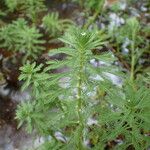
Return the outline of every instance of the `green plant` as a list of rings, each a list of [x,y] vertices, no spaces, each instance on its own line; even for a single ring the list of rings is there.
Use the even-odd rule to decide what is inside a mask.
[[[59,14],[57,13],[52,12],[52,13],[45,16],[44,15],[43,22],[44,27],[48,33],[50,33],[51,36],[55,36],[54,37],[59,35],[66,29],[71,25],[73,24],[72,21],[71,21],[68,19],[59,19]]]
[[[37,18],[41,15],[38,13],[41,13],[45,11],[46,11],[46,7],[44,3],[44,0],[27,0],[23,1],[15,0],[5,0],[2,2],[5,4],[3,5],[7,7],[6,11],[8,12],[12,12],[11,13],[15,11],[16,10],[21,13],[22,13],[26,16],[30,18],[33,22],[36,22]]]
[[[110,141],[120,136],[121,134],[123,142],[120,146],[118,144],[118,149],[126,149],[127,147],[132,145],[136,150],[147,149],[150,143],[149,137],[148,137],[147,133],[148,133],[150,129],[148,124],[149,124],[149,100],[150,93],[148,88],[144,86],[140,87],[133,87],[131,83],[126,83],[123,88],[124,89],[112,89],[108,91],[108,95],[106,98],[109,106],[110,103],[112,107],[111,109],[107,106],[103,108],[100,112],[102,115],[99,116],[99,123],[101,126],[102,130],[106,130],[107,131],[103,131],[103,133],[100,138],[103,139],[103,142]]]
[[[18,19],[17,21],[13,21],[13,23],[5,26],[0,29],[0,37],[1,47],[3,47],[7,49],[12,51],[14,50],[24,54],[24,61],[29,58],[32,57],[32,58],[36,58],[39,53],[44,49],[42,45],[40,45],[44,43],[45,42],[41,39],[42,37],[42,35],[35,26],[29,27],[24,19]]]
[[[9,26],[2,26],[0,29],[0,40],[1,42],[0,47],[5,47],[3,48],[7,47],[8,49],[12,49],[13,47],[14,40],[13,35],[14,35],[13,32],[14,31],[11,25],[7,25]]]
[[[95,68],[89,63],[91,59],[95,58],[105,62],[109,62],[114,59],[109,54],[93,55],[92,50],[99,47],[106,42],[102,35],[100,39],[99,39],[97,34],[82,30],[73,28],[68,31],[60,40],[66,44],[66,47],[56,49],[50,52],[49,55],[53,55],[62,53],[66,54],[66,58],[63,60],[52,60],[47,63],[48,65],[45,69],[43,65],[36,66],[36,63],[30,64],[29,62],[21,68],[22,73],[19,79],[25,81],[23,89],[30,87],[32,90],[32,97],[33,101],[19,105],[16,115],[16,118],[20,121],[20,125],[26,123],[29,131],[34,128],[43,135],[52,137],[52,141],[46,141],[41,148],[62,149],[80,149],[78,150],[89,149],[83,145],[83,140],[90,139],[95,148],[92,149],[105,150],[106,144],[119,138],[124,142],[115,146],[115,149],[125,149],[129,147],[132,147],[138,150],[147,149],[150,144],[148,133],[150,129],[149,126],[149,95],[150,97],[149,89],[145,86],[139,86],[135,83],[126,81],[122,87],[113,87],[107,79],[105,75],[106,72],[117,72],[113,68],[108,66],[106,67]],[[61,143],[53,134],[57,131],[61,131],[68,139],[65,143]],[[60,73],[49,73],[56,69],[62,68],[67,66],[68,70]],[[87,123],[89,118],[91,117],[97,120],[94,126],[89,126]],[[96,80],[92,77],[98,73],[106,81]],[[89,95],[90,92],[95,92],[94,97]],[[108,93],[105,97],[103,92]],[[93,90],[96,88],[97,91]]]
[[[73,0],[73,2],[75,2],[79,4],[83,9],[84,7],[85,14],[86,12],[87,21],[84,25],[84,29],[87,29],[90,25],[94,23],[98,17],[99,16],[102,14],[105,2],[105,0],[85,0],[87,1],[81,0]],[[91,14],[92,12],[92,16],[90,16]]]
[[[18,6],[19,2],[18,0],[5,0],[5,5],[7,6],[8,10],[8,11],[13,12],[15,11],[13,10],[16,10]]]
[[[0,5],[0,12],[6,16],[8,13],[12,13],[17,10],[18,10],[19,2],[18,0],[1,0]]]
[[[102,6],[100,5],[104,4],[104,1],[102,0],[96,1],[98,0],[85,0],[87,1],[79,0],[71,0],[74,2],[78,3],[80,6],[85,8],[86,9],[93,10],[97,9],[95,10],[100,9],[98,8]]]
[[[85,3],[85,7],[91,9],[91,10],[95,10],[102,9],[102,8],[104,5],[105,1],[103,0],[98,0],[100,1],[94,0],[90,1],[92,0],[87,0]]]
[[[99,55],[94,55],[91,50],[99,48],[105,43],[105,36],[100,35],[100,37],[98,33],[94,33],[76,28],[78,29],[73,28],[68,30],[65,34],[60,40],[65,43],[66,47],[61,48],[50,51],[49,55],[53,55],[62,53],[66,54],[66,58],[60,61],[56,60],[52,60],[47,63],[49,65],[42,71],[40,66],[36,67],[36,63],[32,64],[28,63],[21,68],[22,73],[19,80],[24,80],[25,82],[23,89],[31,86],[32,90],[32,96],[34,100],[29,102],[31,106],[34,101],[35,105],[40,107],[38,112],[45,116],[48,119],[44,120],[46,125],[43,134],[45,133],[54,137],[56,148],[59,144],[59,149],[83,149],[84,147],[83,142],[85,138],[84,133],[87,128],[87,121],[90,116],[94,115],[93,112],[94,108],[92,100],[88,93],[93,91],[99,84],[99,81],[97,81],[93,78],[93,74],[100,74],[105,79],[104,72],[116,72],[112,66],[108,67],[94,68],[90,62],[91,59],[98,59],[102,61],[107,62],[114,59],[111,53],[106,53]],[[64,134],[69,137],[69,139],[66,144],[61,144],[55,139],[54,134],[56,131],[60,131]],[[28,124],[26,117],[19,116],[23,106],[20,106],[17,111],[17,117],[21,123],[24,121]],[[67,66],[68,70],[60,73],[48,73],[56,69],[62,68]],[[38,126],[37,131],[41,130],[42,126]],[[36,107],[33,113],[37,114]],[[71,130],[66,130],[68,126]],[[32,127],[36,126],[33,122]],[[48,143],[51,145],[52,143]]]
[[[19,80],[27,81],[24,84],[24,86],[22,86],[22,90],[25,90],[27,87],[32,86],[34,87],[33,90],[34,95],[37,95],[38,98],[39,94],[40,93],[41,93],[43,86],[46,85],[46,79],[49,78],[48,74],[44,74],[43,72],[43,74],[39,73],[43,66],[44,65],[38,65],[40,66],[36,67],[36,63],[30,64],[28,60],[26,64],[26,65],[20,68],[20,69],[22,72],[22,73],[19,78]]]
[[[84,26],[85,30],[86,29],[93,23],[94,23],[98,16],[102,14],[105,2],[105,0],[103,0],[95,1],[97,0],[93,1],[94,0],[90,1],[90,0],[85,4],[85,8],[86,7],[90,9],[95,11],[94,12],[93,15],[89,18],[87,22]]]
[[[127,18],[126,24],[121,28],[119,30],[118,34],[116,35],[117,43],[120,44],[127,40],[129,41],[129,54],[126,59],[130,62],[130,79],[132,82],[135,78],[136,73],[141,69],[141,67],[139,64],[137,68],[137,64],[139,63],[139,60],[145,51],[145,48],[140,48],[140,45],[144,43],[144,39],[140,34],[141,27],[137,19],[135,18],[129,18],[128,20]]]
[[[45,129],[47,128],[49,121],[50,120],[45,119],[45,116],[46,114],[40,112],[42,111],[40,105],[37,105],[34,101],[32,102],[25,102],[21,103],[18,107],[17,116],[15,118],[19,120],[21,120],[19,124],[18,123],[18,128],[22,126],[24,122],[25,124],[26,122],[26,128],[29,133],[33,133],[32,132],[34,128],[38,129],[39,133],[43,134],[44,132],[46,135]]]
[[[104,150],[108,149],[117,150],[148,150],[150,147],[150,109],[149,102],[150,92],[149,43],[149,39],[150,29],[148,25],[148,7],[150,2],[134,0],[123,1],[113,0],[51,0],[0,0],[0,60],[1,64],[0,75],[0,80],[1,88],[5,87],[5,84],[14,86],[13,71],[11,68],[15,69],[15,79],[16,77],[16,71],[21,64],[23,65],[17,73],[20,73],[19,80],[19,85],[22,84],[21,91],[28,90],[31,98],[18,104],[15,118],[18,122],[18,128],[25,126],[27,131],[31,134],[34,133],[41,136],[46,141],[36,149],[38,150]],[[71,12],[69,16],[72,20],[67,19],[65,15],[67,11]],[[42,39],[48,40],[49,35],[52,43],[46,42]],[[59,43],[53,43],[54,38],[58,38]],[[80,29],[74,26],[76,22],[79,26],[83,25]],[[115,77],[120,83],[114,84]],[[72,5],[72,1],[80,5]],[[109,21],[108,17],[109,15],[111,23],[107,26]],[[113,31],[109,28],[113,24]],[[53,47],[60,47],[56,49],[51,49]],[[40,54],[43,55],[37,60]],[[104,27],[104,31],[99,29]],[[46,51],[49,47],[51,51]],[[136,18],[129,16],[138,16]],[[17,60],[18,56],[22,58]],[[58,137],[57,133],[61,133]]]
[[[25,14],[26,15],[34,22],[36,22],[37,18],[38,18],[39,14],[40,13],[44,11],[46,11],[46,7],[44,3],[44,0],[26,0],[24,1],[20,1],[21,5],[21,8]]]

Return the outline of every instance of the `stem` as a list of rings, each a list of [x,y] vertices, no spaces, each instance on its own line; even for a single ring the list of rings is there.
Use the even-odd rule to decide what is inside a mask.
[[[135,58],[136,57],[132,56],[131,65],[131,70],[130,79],[133,83],[134,79],[134,73],[135,69],[134,66],[135,62]]]
[[[23,58],[22,63],[25,64],[29,56],[29,52],[28,54],[27,52]]]
[[[97,9],[96,10],[94,14],[88,21],[84,26],[84,29],[87,29],[97,18],[99,14],[103,11],[104,1],[100,2],[99,6],[101,6]]]
[[[83,144],[82,146],[83,136],[82,138],[83,134],[83,130],[84,126],[83,123],[82,114],[81,109],[82,111],[82,78],[83,64],[82,59],[83,61],[82,56],[83,55],[81,52],[80,56],[81,54],[80,59],[80,63],[78,75],[77,91],[77,100],[78,102],[77,107],[78,119],[79,125],[79,129],[78,134],[79,132],[78,137],[79,141],[78,142],[78,148],[79,150],[83,150]]]
[[[79,3],[81,7],[82,9],[84,4],[83,0],[80,0]]]
[[[135,47],[134,42],[135,44],[135,39],[134,32],[132,36],[131,50],[131,68],[130,77],[130,81],[133,82],[134,81],[134,77],[135,65],[135,56],[134,51]]]
[[[121,56],[119,50],[115,50],[113,47],[109,46],[110,49],[113,53],[118,59],[126,69],[130,71],[130,67],[127,62],[126,62],[122,56],[122,54]],[[120,49],[118,47],[120,46],[117,46],[117,49]]]
[[[101,11],[96,11],[94,14],[88,21],[84,26],[85,30],[86,29],[95,21],[98,16],[100,12]]]

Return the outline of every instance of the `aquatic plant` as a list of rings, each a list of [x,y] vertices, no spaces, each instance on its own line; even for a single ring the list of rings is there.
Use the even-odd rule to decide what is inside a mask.
[[[1,29],[0,27],[0,43],[1,41],[0,47],[6,48],[12,51],[17,51],[15,52],[23,53],[24,55],[24,61],[29,58],[36,58],[39,53],[44,49],[42,45],[40,45],[44,43],[43,39],[42,41],[41,39],[42,35],[35,26],[29,27],[24,19],[19,19],[15,21],[13,21],[13,23],[2,27]]]
[[[23,14],[28,17],[33,21],[31,22],[36,22],[38,17],[40,14],[41,13],[45,11],[46,11],[46,7],[44,1],[45,0],[27,0],[23,1],[17,0],[2,0],[3,7],[7,7],[8,8],[4,11],[8,13],[10,12],[13,13],[14,11],[18,11],[18,12]]]
[[[128,54],[124,55],[124,59],[126,59],[130,65],[130,79],[132,82],[135,78],[135,74],[136,76],[137,72],[141,71],[142,66],[139,63],[139,61],[143,54],[147,51],[148,47],[145,38],[140,35],[141,30],[141,26],[139,22],[136,18],[132,17],[132,18],[127,19],[126,24],[121,27],[121,28],[117,30],[119,32],[116,35],[116,39],[118,46],[117,45],[118,49],[118,53],[120,53],[119,51],[121,51],[121,47],[119,45],[122,44],[122,48],[124,49],[124,46],[125,45],[126,46],[125,49],[126,50]],[[141,48],[141,45],[143,45],[145,46]],[[123,46],[123,42],[124,44]]]
[[[21,72],[22,72],[19,79],[24,81],[23,90],[30,87],[32,91],[32,96],[31,100],[18,106],[16,114],[16,119],[20,122],[19,126],[25,123],[29,132],[30,132],[34,129],[42,135],[48,138],[40,148],[63,149],[80,149],[78,150],[88,149],[88,147],[83,144],[85,141],[90,139],[94,149],[104,150],[108,142],[115,141],[120,137],[122,143],[115,146],[116,149],[125,149],[131,146],[132,147],[138,150],[147,149],[150,143],[148,133],[150,129],[149,126],[149,95],[150,97],[149,89],[145,86],[140,87],[132,81],[125,78],[122,87],[113,85],[108,79],[105,72],[117,73],[116,67],[112,65],[111,66],[105,65],[107,66],[94,67],[90,62],[91,59],[99,60],[107,63],[115,60],[114,56],[112,56],[111,52],[104,53],[100,53],[100,55],[94,55],[92,51],[94,49],[99,49],[105,42],[105,36],[98,36],[98,33],[86,31],[78,28],[68,29],[63,38],[58,38],[66,45],[64,47],[49,51],[49,56],[53,56],[57,54],[64,54],[67,56],[62,60],[57,60],[55,59],[47,62],[47,67],[28,62],[24,66],[20,68]],[[63,143],[54,135],[58,131],[62,132]],[[51,73],[56,70],[61,68],[68,68],[65,71],[57,73]],[[100,79],[94,79],[95,75],[99,75]],[[88,122],[89,119],[94,119],[93,123]],[[52,139],[48,141],[49,135]]]
[[[5,0],[5,5],[7,6],[8,10],[8,11],[12,12],[17,9],[19,2],[18,0]]]
[[[88,92],[92,92],[99,82],[92,77],[94,73],[100,74],[104,77],[103,71],[115,72],[112,67],[108,67],[94,68],[90,62],[91,59],[98,59],[105,62],[109,61],[114,59],[111,52],[106,53],[99,55],[94,55],[91,50],[101,47],[105,42],[105,38],[102,36],[98,36],[98,34],[87,31],[82,30],[78,28],[77,29],[73,28],[74,29],[69,29],[66,33],[60,40],[65,43],[66,47],[64,47],[50,51],[49,55],[53,56],[54,55],[62,53],[66,55],[65,59],[60,61],[56,60],[52,60],[48,62],[48,66],[41,73],[41,66],[36,67],[35,63],[33,64],[25,64],[21,69],[22,73],[19,79],[25,81],[23,88],[24,89],[31,86],[33,95],[32,94],[34,101],[33,101],[29,102],[32,106],[32,102],[34,103],[34,113],[37,117],[37,112],[43,115],[47,118],[45,123],[44,130],[52,136],[58,129],[65,133],[64,129],[67,127],[74,128],[74,131],[69,134],[70,138],[66,145],[61,145],[66,148],[72,147],[75,149],[82,149],[83,147],[84,133],[86,128],[86,124],[87,120],[92,114],[90,114],[93,109],[91,105],[92,105],[92,101],[88,95]],[[17,114],[17,119],[22,122],[23,121],[28,124],[29,123],[26,119],[19,115],[22,110],[25,104],[18,107]],[[54,73],[48,74],[52,71],[67,66],[68,70],[64,72],[53,74]],[[39,124],[37,130],[41,130],[43,127],[42,123],[40,129]],[[30,126],[34,127],[35,125],[31,120]],[[41,108],[36,110],[36,106]],[[54,111],[55,108],[58,111]]]
[[[23,1],[20,1],[21,5],[21,8],[22,10],[25,14],[26,15],[34,22],[36,22],[37,18],[38,20],[39,13],[46,11],[46,7],[44,3],[44,0],[27,0]]]
[[[149,100],[150,94],[149,47],[149,34],[150,29],[148,26],[148,7],[149,3],[142,3],[136,0],[125,1],[99,0],[70,0],[72,1],[63,0],[58,3],[53,1],[52,6],[48,7],[45,5],[49,1],[41,0],[0,0],[0,51],[2,56],[0,60],[2,67],[0,75],[1,84],[7,83],[7,77],[9,81],[12,80],[5,73],[6,59],[12,67],[11,63],[16,64],[15,69],[21,64],[20,71],[19,82],[22,86],[22,91],[29,89],[30,93],[30,100],[21,102],[18,106],[16,112],[16,118],[18,122],[18,128],[25,126],[27,131],[31,134],[34,132],[43,137],[44,143],[35,149],[44,150],[81,150],[85,149],[102,150],[109,149],[124,150],[128,149],[145,150],[150,147],[150,140],[149,136],[150,130],[149,124],[150,112]],[[109,19],[106,17],[110,15],[114,19],[114,28],[110,31],[108,24]],[[73,21],[64,16],[66,10],[74,12],[69,16]],[[130,5],[136,2],[135,6],[139,8],[136,14]],[[49,43],[49,37],[52,42],[57,38],[58,43]],[[128,17],[129,13],[133,16],[141,15],[139,17]],[[119,83],[114,83],[114,77],[118,79]],[[116,27],[115,21],[120,23]],[[80,28],[75,26],[76,21]],[[22,58],[16,61],[18,56]],[[12,72],[8,68],[8,74]],[[54,47],[60,47],[55,49],[50,49]],[[142,13],[137,13],[143,9]],[[126,4],[122,7],[121,8],[121,4]],[[55,9],[52,7],[59,6]],[[60,12],[64,13],[59,16]],[[76,2],[75,6],[72,2]],[[49,47],[50,51],[46,51]],[[42,54],[39,60],[38,57]],[[61,58],[57,59],[59,55]],[[137,19],[140,18],[141,22]]]
[[[59,19],[59,14],[57,12],[53,12],[43,17],[43,25],[46,30],[50,35],[55,37],[59,35],[65,30],[70,27],[73,23],[71,20],[67,19]]]
[[[101,128],[97,129],[101,134],[97,140],[101,142],[96,146],[98,147],[101,145],[106,145],[103,143],[116,139],[120,136],[122,136],[122,144],[117,145],[116,148],[119,149],[125,149],[129,147],[129,146],[133,147],[138,150],[143,149],[147,149],[150,143],[149,136],[148,138],[147,132],[149,129],[148,125],[149,123],[149,104],[148,106],[150,93],[148,88],[144,86],[134,88],[132,84],[133,83],[125,83],[123,89],[114,88],[106,92],[109,94],[106,96],[106,100],[108,103],[108,105],[111,105],[111,110],[110,108],[106,106],[102,108],[101,108],[99,113],[102,114],[98,117],[99,119],[99,124]],[[96,134],[98,137],[97,133]]]
[[[99,1],[95,0],[85,0],[87,1],[79,0],[72,0],[77,3],[82,7],[84,8],[87,16],[87,21],[84,25],[85,30],[86,29],[92,24],[93,24],[98,17],[98,16],[102,14],[105,3],[105,0],[97,0]],[[90,16],[90,12],[94,12],[92,14],[92,16]]]
[[[89,0],[85,1],[81,0],[71,0],[74,2],[78,3],[80,6],[85,8],[86,9],[92,10],[96,10],[100,8],[101,8],[102,4],[103,6],[105,2],[105,0],[98,0],[100,1],[94,0]]]

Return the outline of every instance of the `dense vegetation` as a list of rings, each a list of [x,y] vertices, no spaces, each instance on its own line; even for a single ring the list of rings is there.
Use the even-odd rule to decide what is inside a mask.
[[[89,149],[98,150],[113,149],[124,150],[128,149],[143,150],[147,150],[150,146],[150,88],[150,72],[149,63],[150,49],[149,42],[150,34],[150,29],[147,21],[139,17],[129,13],[128,8],[122,10],[120,1],[90,0],[83,1],[83,0],[62,1],[57,3],[64,4],[71,4],[77,7],[81,18],[83,22],[77,22],[79,15],[74,18],[62,16],[61,12],[48,8],[44,0],[28,0],[24,1],[16,0],[2,0],[0,3],[0,49],[10,53],[5,59],[12,59],[17,63],[18,56],[22,58],[19,64],[18,72],[20,72],[18,79],[22,85],[21,87],[22,91],[29,89],[31,97],[30,100],[21,102],[18,106],[15,119],[18,121],[18,129],[24,125],[29,133],[35,132],[39,135],[45,137],[45,142],[37,148],[40,150],[84,150]],[[116,22],[106,19],[110,10],[115,18],[119,19]],[[134,0],[125,2],[129,6],[136,5],[137,1]],[[62,135],[61,139],[54,134],[60,131]],[[112,80],[113,76],[120,81],[119,83]],[[122,21],[118,16],[115,16],[117,13],[123,16]],[[145,5],[150,6],[149,1]],[[110,24],[106,23],[110,21]]]

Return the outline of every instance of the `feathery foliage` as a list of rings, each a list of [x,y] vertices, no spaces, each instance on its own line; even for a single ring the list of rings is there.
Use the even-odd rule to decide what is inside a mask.
[[[82,8],[83,6],[87,9],[94,10],[98,10],[96,9],[102,8],[103,4],[104,6],[105,0],[85,0],[87,1],[79,0],[73,0],[73,2],[79,3],[79,4]]]
[[[13,21],[13,23],[8,25],[1,28],[0,29],[0,37],[1,47],[7,48],[12,51],[14,50],[24,54],[24,61],[28,58],[33,57],[31,58],[36,58],[39,53],[44,49],[41,44],[45,43],[44,42],[42,39],[41,41],[42,35],[38,30],[35,26],[29,27],[24,19],[18,19],[17,21]]]
[[[16,112],[16,118],[18,122],[18,128],[25,126],[28,133],[36,132],[46,141],[36,149],[43,150],[103,150],[107,149],[122,150],[132,149],[139,150],[147,150],[150,146],[150,118],[150,109],[149,102],[150,93],[149,86],[150,88],[149,57],[149,40],[148,13],[148,7],[149,3],[142,3],[136,0],[129,1],[103,0],[73,0],[69,1],[65,0],[51,2],[44,0],[0,0],[0,50],[2,54],[1,62],[2,68],[0,72],[3,84],[4,77],[12,83],[10,68],[12,63],[16,64],[15,69],[20,65],[22,59],[23,65],[20,69],[19,81],[23,81],[18,85],[22,84],[22,91],[29,89],[30,93],[30,100],[21,102],[18,106]],[[60,43],[52,43],[52,45],[44,40],[50,37],[50,39],[57,38]],[[138,17],[134,8],[130,7],[132,1],[138,3],[134,6],[141,8],[136,12],[142,17]],[[109,16],[111,20],[110,25],[114,23],[118,25],[111,30],[108,25]],[[74,22],[68,19],[64,19],[67,11],[71,11],[69,17],[73,18]],[[75,22],[83,27],[79,28],[73,26]],[[126,75],[120,74],[120,67]],[[51,49],[51,47],[58,47],[63,45],[64,46],[56,49]],[[128,14],[136,17],[126,18]],[[37,58],[42,52],[44,53],[37,61]],[[16,61],[16,56],[23,58]],[[5,54],[5,49],[11,52]],[[112,39],[107,38],[109,33]],[[62,18],[58,15],[61,11]],[[136,18],[141,18],[142,23]],[[79,4],[75,6],[72,2]],[[38,64],[42,61],[45,64]],[[47,8],[47,4],[52,6]],[[59,55],[62,59],[57,59]],[[115,82],[115,78],[120,81]],[[49,47],[50,51],[46,52]],[[57,6],[57,9],[52,9]]]
[[[132,82],[135,78],[136,73],[139,71],[141,71],[141,66],[136,64],[139,64],[139,60],[143,54],[146,50],[147,46],[144,47],[146,48],[140,48],[141,45],[145,43],[143,42],[147,43],[146,42],[140,35],[140,31],[141,27],[138,20],[137,19],[133,17],[133,18],[128,18],[126,24],[121,28],[120,29],[116,37],[117,43],[119,44],[123,43],[123,42],[128,40],[129,44],[128,49],[129,47],[129,55],[124,59],[127,59],[130,63],[130,79]]]
[[[72,20],[66,19],[59,19],[59,14],[55,12],[53,12],[49,14],[45,16],[44,15],[43,22],[44,27],[48,33],[50,33],[51,36],[55,36],[54,37],[59,35],[72,24],[74,24],[70,21]]]
[[[16,0],[3,0],[4,5],[7,7],[7,10],[5,11],[9,12],[13,12],[17,10],[18,12],[22,13],[26,16],[30,18],[33,22],[36,22],[37,18],[38,18],[39,14],[45,11],[46,11],[46,7],[44,3],[46,1],[42,0],[22,0],[24,1]]]
[[[142,149],[147,149],[150,143],[149,137],[145,134],[150,130],[148,123],[149,125],[149,116],[150,112],[149,111],[149,107],[148,103],[149,103],[150,90],[143,86],[144,87],[137,87],[136,89],[131,85],[133,84],[126,83],[123,89],[117,89],[119,88],[109,90],[106,99],[108,103],[107,105],[111,105],[111,110],[110,107],[104,107],[100,112],[102,115],[99,116],[99,124],[104,127],[104,130],[108,131],[103,134],[100,138],[102,138],[103,142],[110,141],[120,136],[121,134],[123,137],[123,142],[120,146],[120,149],[122,146],[125,150],[128,146],[132,145],[135,149],[139,150]],[[119,150],[119,145],[118,148]]]
[[[47,66],[40,74],[39,71],[42,66],[35,66],[35,64],[29,64],[24,65],[21,69],[22,73],[19,80],[24,80],[26,81],[23,87],[23,89],[31,85],[32,90],[37,92],[32,92],[34,101],[36,106],[40,106],[41,110],[38,112],[46,115],[48,119],[48,125],[45,129],[45,131],[53,131],[49,133],[53,137],[52,133],[59,130],[70,137],[66,144],[61,145],[61,148],[68,149],[72,147],[75,149],[80,148],[78,149],[83,149],[84,130],[86,130],[86,125],[87,119],[91,116],[92,108],[91,109],[92,102],[88,92],[91,92],[98,83],[92,78],[94,72],[94,68],[90,62],[91,59],[100,59],[101,61],[110,60],[111,56],[113,61],[114,59],[112,56],[107,54],[97,55],[93,55],[92,50],[101,47],[105,42],[105,35],[98,36],[98,33],[94,33],[82,30],[78,28],[69,29],[66,33],[60,40],[65,43],[66,47],[64,47],[50,51],[49,55],[53,55],[61,53],[66,54],[66,58],[60,61],[56,60],[49,61]],[[67,71],[55,74],[49,73],[56,69],[64,67],[68,68]],[[20,118],[23,118],[18,115],[22,109],[20,105],[17,111],[17,118],[21,121],[25,121],[27,124],[27,121]],[[74,132],[66,133],[64,129],[68,126],[73,129]],[[97,73],[101,73],[103,77],[103,71],[99,72],[100,68],[97,68]],[[106,73],[107,68],[105,68]],[[110,68],[108,70],[110,73]],[[30,103],[32,104],[32,100]]]
[[[12,12],[17,9],[17,7],[19,3],[19,1],[17,0],[5,0],[5,5],[7,6],[8,10],[8,11]]]
[[[39,13],[40,13],[46,10],[46,7],[44,3],[44,0],[27,0],[19,2],[21,3],[21,8],[28,17],[33,21],[35,21],[37,18]]]

